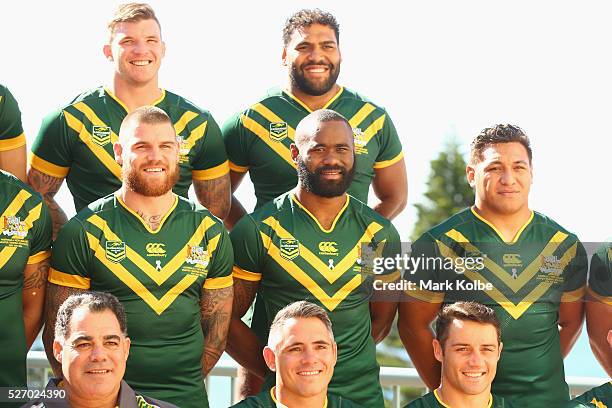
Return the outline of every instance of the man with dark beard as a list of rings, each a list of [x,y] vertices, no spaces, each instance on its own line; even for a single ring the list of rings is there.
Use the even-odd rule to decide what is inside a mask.
[[[298,184],[295,189],[280,196],[239,221],[230,234],[235,254],[233,274],[235,281],[234,307],[228,340],[228,352],[246,369],[262,378],[268,375],[267,384],[272,386],[275,378],[269,375],[262,354],[271,322],[278,311],[296,300],[307,300],[324,308],[329,313],[338,347],[338,359],[329,388],[331,392],[368,407],[383,407],[383,402],[374,343],[383,339],[389,331],[397,306],[393,300],[371,302],[361,255],[362,246],[366,245],[384,256],[393,257],[399,253],[399,235],[389,220],[346,193],[355,172],[355,150],[351,126],[343,116],[331,110],[320,110],[307,115],[295,129],[295,144],[291,144],[291,156],[298,170]],[[265,315],[265,323],[252,330],[241,320],[259,287]],[[314,363],[310,371],[293,373],[301,376],[322,374]]]
[[[208,407],[203,380],[224,351],[232,305],[233,289],[232,271],[233,255],[228,235],[221,223],[205,208],[173,193],[172,189],[178,178],[179,144],[170,118],[161,108],[146,106],[129,113],[121,124],[118,142],[114,146],[115,159],[122,167],[122,187],[115,193],[95,201],[79,213],[62,228],[53,247],[52,266],[49,276],[44,341],[46,350],[56,375],[62,374],[52,353],[53,329],[58,306],[71,294],[91,290],[113,293],[124,304],[130,327],[131,349],[125,379],[132,388],[147,395],[170,402],[183,408]]]

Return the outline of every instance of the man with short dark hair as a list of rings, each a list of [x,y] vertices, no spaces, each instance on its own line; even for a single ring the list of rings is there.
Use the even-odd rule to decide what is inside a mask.
[[[160,107],[144,106],[128,114],[121,125],[118,141],[114,146],[115,159],[122,167],[123,184],[119,191],[96,201],[74,217],[63,227],[53,247],[52,269],[49,274],[46,327],[43,338],[49,357],[56,310],[69,294],[92,289],[114,293],[125,306],[130,323],[131,357],[127,364],[126,381],[137,390],[184,408],[208,406],[203,380],[224,351],[233,298],[232,275],[233,253],[227,232],[219,220],[203,207],[173,193],[172,188],[179,175],[179,145],[170,118]]]
[[[46,387],[46,396],[25,404],[23,408],[46,406],[50,408],[68,407],[72,408],[89,407],[109,408],[176,407],[173,405],[138,394],[123,379],[130,348],[130,340],[127,334],[126,320],[124,308],[115,296],[100,292],[88,292],[68,297],[58,310],[55,328],[55,338],[53,344],[54,357],[62,366],[62,377],[51,379]]]
[[[287,306],[278,312],[271,325],[267,344],[264,348],[263,353],[266,364],[275,374],[275,386],[243,401],[235,405],[235,407],[269,407],[278,406],[323,408],[358,407],[348,399],[327,392],[328,384],[333,374],[337,358],[337,346],[334,340],[331,321],[323,308],[306,301],[298,301]]]
[[[524,132],[517,126],[503,124],[484,129],[473,141],[470,162],[465,169],[468,181],[475,190],[475,203],[473,207],[463,210],[423,234],[412,246],[412,253],[419,266],[404,273],[404,277],[414,285],[407,293],[408,299],[400,303],[398,326],[401,338],[417,370],[429,388],[437,389],[440,379],[440,369],[431,345],[432,335],[429,325],[443,304],[464,300],[471,300],[488,305],[495,311],[502,325],[503,351],[492,391],[521,407],[560,406],[570,398],[564,376],[563,357],[568,354],[580,332],[584,309],[582,298],[585,291],[587,264],[586,253],[578,238],[547,217],[530,209],[528,200],[532,179],[532,155],[529,140]]]
[[[114,66],[113,82],[107,87],[99,87],[81,94],[69,104],[47,116],[33,145],[28,182],[43,195],[52,212],[55,233],[68,219],[53,198],[65,178],[72,194],[77,212],[92,202],[117,190],[121,185],[121,166],[114,159],[113,147],[122,121],[128,113],[141,106],[156,105],[169,115],[179,142],[179,178],[173,190],[185,198],[192,181],[198,201],[217,216],[223,218],[229,210],[230,191],[227,160],[219,127],[209,112],[198,107],[189,101],[158,86],[158,72],[165,53],[165,45],[162,40],[160,23],[150,5],[139,3],[129,3],[120,5],[108,26],[110,38],[103,48],[104,55]]]
[[[459,302],[443,307],[438,314],[435,326],[436,337],[432,342],[435,357],[441,364],[441,382],[440,387],[409,404],[406,408],[433,408],[437,407],[470,408],[510,408],[509,404],[501,397],[491,394],[491,383],[495,377],[497,365],[502,349],[500,324],[493,310],[481,304],[473,302]]]
[[[338,359],[329,391],[368,407],[380,407],[383,403],[375,352],[375,342],[381,341],[389,331],[397,306],[395,299],[380,302],[370,301],[361,254],[363,244],[390,257],[399,253],[399,235],[389,220],[346,193],[355,171],[355,157],[352,130],[347,120],[339,113],[329,110],[319,110],[308,115],[297,126],[291,151],[298,173],[298,186],[240,220],[231,233],[235,256],[234,276],[236,284],[236,294],[227,350],[242,366],[262,378],[268,373],[262,354],[270,325],[277,312],[294,301],[305,299],[325,308],[333,324],[335,337],[338,344]],[[264,316],[263,323],[250,329],[241,320],[259,287],[261,291]]]
[[[25,182],[26,176],[26,140],[23,129],[21,119],[21,114],[16,100],[8,88],[0,83],[0,169],[8,172]]]

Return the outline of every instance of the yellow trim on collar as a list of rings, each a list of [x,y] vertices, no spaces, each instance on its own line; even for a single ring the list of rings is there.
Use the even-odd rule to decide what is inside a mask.
[[[139,215],[125,204],[119,195],[115,196],[120,204],[129,212],[137,218],[141,222],[148,232],[153,234],[157,234],[162,228],[166,220],[172,212],[176,207],[178,203],[178,196],[173,193],[174,197],[174,203],[163,217],[157,230],[152,230],[147,223],[143,220],[141,216]]]
[[[130,113],[129,109],[127,107],[124,102],[123,102],[115,95],[110,91],[110,89],[105,87],[104,89],[107,94],[113,99],[121,106],[123,107],[126,112],[126,113]],[[158,104],[165,98],[166,94],[166,93],[165,89],[161,89],[162,92],[160,97],[152,102],[153,103],[149,104],[154,106]]]
[[[329,230],[325,229],[319,222],[315,216],[305,207],[300,203],[295,194],[291,194],[291,199],[303,210],[313,219],[321,230],[326,233],[329,233],[333,231],[337,222],[348,206],[350,197],[347,193],[346,197],[346,201],[345,203],[336,216]]]
[[[506,242],[503,236],[496,226],[487,220],[475,211],[474,207],[472,205],[471,210],[475,217],[479,219],[493,229],[495,233],[499,236],[502,241],[508,244],[513,244],[517,242],[523,232],[531,222],[534,217],[534,211],[531,211],[531,214],[529,218],[523,226],[519,230],[514,237],[511,242]]]
[[[328,100],[325,104],[321,109],[326,109],[341,95],[344,90],[344,86],[340,86],[338,92]],[[290,92],[288,91],[290,90],[285,90],[284,92],[293,99],[297,102],[305,109],[310,113],[314,112],[302,101]]]

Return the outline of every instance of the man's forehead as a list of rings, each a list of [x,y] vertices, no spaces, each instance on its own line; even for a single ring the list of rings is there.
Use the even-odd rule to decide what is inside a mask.
[[[454,319],[449,327],[447,342],[447,344],[459,343],[468,344],[497,343],[497,332],[494,326],[490,324]]]
[[[291,35],[291,42],[298,42],[307,41],[315,39],[319,41],[330,41],[337,42],[335,31],[330,27],[326,25],[318,24],[311,24],[313,25],[299,27],[295,29]]]
[[[154,139],[158,141],[176,141],[176,134],[173,127],[170,123],[145,123],[132,121],[125,129],[127,138],[132,143],[136,143],[142,141],[146,141]]]
[[[345,143],[349,144],[353,139],[352,129],[347,126],[345,122],[338,120],[322,122],[313,120],[305,123],[300,128],[299,136],[296,134],[297,143],[320,144],[332,144]]]
[[[483,162],[502,161],[522,161],[529,162],[529,158],[527,150],[521,143],[515,142],[510,142],[508,143],[502,143],[492,144],[483,149],[482,154]]]
[[[121,335],[121,330],[118,319],[113,312],[109,310],[97,311],[92,311],[87,307],[83,306],[74,310],[70,320],[70,333],[69,338],[74,339],[80,337],[100,337],[112,335]]]
[[[311,318],[293,318],[288,320],[283,327],[282,331],[283,347],[296,343],[310,343],[320,341],[322,340],[331,342],[331,336],[325,324],[318,318],[313,317]]]
[[[115,25],[112,32],[113,38],[122,38],[127,36],[138,35],[155,36],[160,37],[161,33],[161,29],[158,23],[153,19],[141,19],[143,20],[119,22]]]

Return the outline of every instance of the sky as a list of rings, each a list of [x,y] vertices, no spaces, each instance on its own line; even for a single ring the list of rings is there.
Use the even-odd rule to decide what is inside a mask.
[[[598,241],[612,235],[610,181],[611,127],[609,123],[612,91],[610,47],[612,27],[609,23],[610,7],[605,1],[428,1],[317,1],[216,2],[176,1],[150,1],[160,20],[167,51],[160,75],[160,85],[209,110],[220,125],[232,114],[256,102],[269,87],[284,84],[286,74],[281,65],[281,29],[286,16],[303,7],[319,7],[333,13],[341,24],[340,46],[343,59],[338,83],[358,91],[386,109],[396,126],[405,153],[409,183],[409,202],[405,211],[393,222],[406,240],[415,221],[414,204],[422,201],[430,165],[448,137],[455,136],[467,152],[468,143],[483,128],[498,123],[513,123],[523,128],[532,140],[534,155],[534,178],[530,207],[547,214],[585,241]],[[0,81],[9,87],[20,103],[28,145],[33,141],[44,115],[88,89],[110,82],[112,68],[101,52],[106,38],[106,23],[119,1],[88,2],[61,0],[50,2],[10,2],[0,5],[2,49]],[[246,180],[236,195],[250,209],[256,201]],[[57,198],[70,217],[75,211],[65,183]]]

